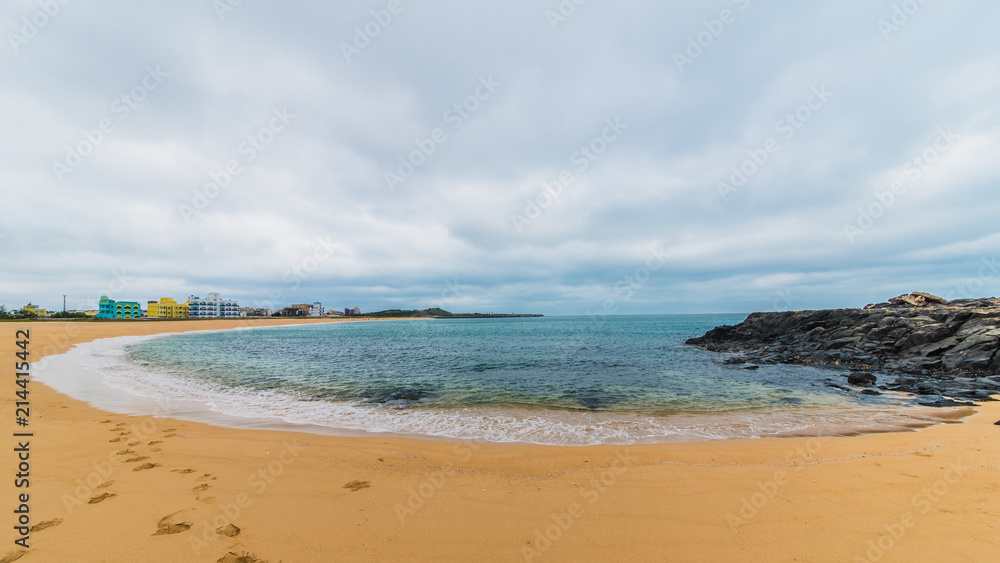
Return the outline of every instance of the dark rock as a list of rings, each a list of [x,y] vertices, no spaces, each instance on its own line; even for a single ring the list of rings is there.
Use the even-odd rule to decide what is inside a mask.
[[[994,425],[1000,425],[1000,421],[996,421],[998,422],[994,423]]]
[[[930,395],[964,396],[984,401],[986,395],[1000,392],[1000,298],[947,300],[928,294],[915,292],[862,309],[847,309],[750,314],[741,324],[714,328],[701,337],[689,339],[687,343],[715,351],[741,354],[738,363],[768,364],[835,365],[855,373],[877,371],[898,377],[888,388]],[[870,385],[875,382],[866,379],[867,383],[848,382],[854,385]],[[827,383],[831,387],[842,388],[835,384]]]
[[[935,407],[944,407],[967,406],[977,406],[976,403],[952,400],[943,398],[930,402],[919,402],[918,404],[922,406]]]
[[[870,386],[876,384],[876,377],[869,373],[853,373],[848,376],[848,384],[859,386]]]
[[[865,389],[861,391],[862,394],[869,395],[873,395],[878,396],[876,395],[881,395],[882,393],[873,389]]]
[[[748,365],[750,366],[746,366],[742,369],[746,370],[750,370],[752,371],[754,370],[758,370],[760,366],[756,365]]]

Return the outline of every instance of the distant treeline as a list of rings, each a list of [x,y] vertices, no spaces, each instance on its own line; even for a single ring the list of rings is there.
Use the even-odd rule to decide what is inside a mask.
[[[395,309],[363,314],[362,317],[390,318],[493,318],[542,317],[538,314],[504,314],[482,313],[454,313],[438,308],[430,308],[423,310],[403,310]]]

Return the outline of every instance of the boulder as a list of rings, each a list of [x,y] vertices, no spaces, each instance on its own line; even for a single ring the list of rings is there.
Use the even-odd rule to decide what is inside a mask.
[[[870,386],[876,384],[876,377],[870,373],[853,373],[848,376],[848,384],[859,386]]]
[[[940,297],[930,294],[922,292],[913,292],[908,295],[904,294],[888,300],[891,305],[908,305],[916,307],[926,307],[932,305],[938,305],[947,304],[948,301]]]

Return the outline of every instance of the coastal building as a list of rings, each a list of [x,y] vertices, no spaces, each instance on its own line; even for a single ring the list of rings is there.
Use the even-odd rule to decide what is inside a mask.
[[[360,308],[356,306],[352,308],[345,308],[344,313],[345,316],[360,315],[361,313]]]
[[[292,317],[304,317],[308,316],[309,312],[309,304],[299,304],[297,305],[293,305],[286,307],[282,310],[282,315]]]
[[[269,309],[260,308],[244,307],[240,307],[239,310],[239,315],[241,318],[250,317],[270,317],[273,311]]]
[[[238,318],[240,315],[240,308],[238,302],[234,300],[222,300],[220,293],[207,293],[206,299],[196,296],[190,296],[187,303],[189,307],[189,314],[191,318]]]
[[[285,316],[310,317],[318,318],[323,316],[325,311],[321,303],[319,301],[311,304],[298,304],[292,305],[283,309],[282,314]]]
[[[101,296],[99,303],[97,318],[142,318],[142,310],[140,304],[136,302],[116,301],[105,296]]]
[[[40,316],[48,316],[48,311],[33,304],[29,302],[28,304],[24,306],[21,310],[23,314],[29,315]]]
[[[162,297],[157,301],[148,301],[147,308],[147,316],[153,318],[185,318],[190,316],[188,303],[177,303],[174,299],[167,297]]]

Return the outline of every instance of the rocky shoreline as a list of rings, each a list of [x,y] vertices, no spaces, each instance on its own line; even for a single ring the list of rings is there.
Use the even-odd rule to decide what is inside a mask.
[[[738,325],[716,327],[701,337],[689,339],[686,343],[717,352],[735,354],[723,361],[730,364],[744,364],[748,370],[762,364],[837,365],[849,371],[845,384],[860,388],[866,394],[876,394],[874,373],[896,377],[893,381],[878,385],[880,389],[922,394],[920,404],[930,406],[974,405],[967,400],[990,401],[991,395],[1000,394],[1000,298],[947,300],[925,293],[916,292],[862,308],[788,312],[754,313]],[[827,385],[849,390],[832,378]]]

